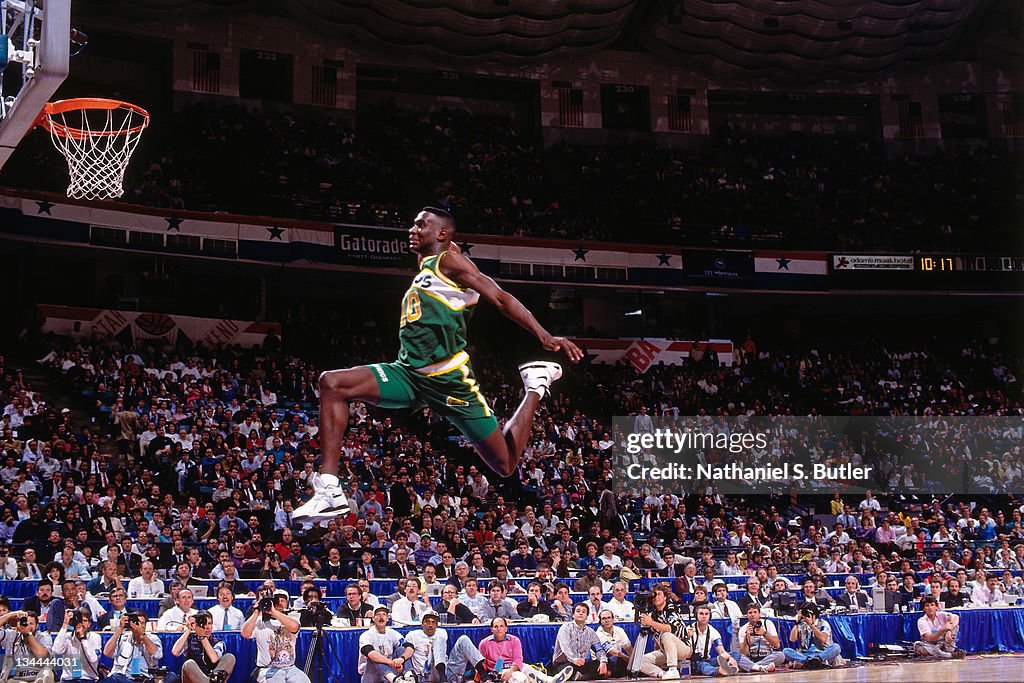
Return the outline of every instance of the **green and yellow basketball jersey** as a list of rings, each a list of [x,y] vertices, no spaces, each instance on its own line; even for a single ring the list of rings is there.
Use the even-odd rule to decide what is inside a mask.
[[[440,273],[440,263],[446,252],[423,259],[419,272],[403,297],[399,334],[400,342],[398,361],[415,369],[449,360],[465,348],[468,319],[480,295],[473,290],[461,287]]]

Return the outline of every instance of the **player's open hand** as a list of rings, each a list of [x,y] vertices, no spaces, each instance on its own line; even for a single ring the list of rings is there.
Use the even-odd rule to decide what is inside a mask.
[[[575,363],[580,361],[584,355],[581,349],[574,343],[568,339],[563,337],[552,337],[542,346],[549,351],[564,351],[570,360]]]

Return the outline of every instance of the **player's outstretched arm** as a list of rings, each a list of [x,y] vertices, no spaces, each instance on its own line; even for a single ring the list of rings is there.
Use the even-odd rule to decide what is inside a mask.
[[[546,350],[564,352],[573,363],[582,359],[583,353],[577,345],[568,339],[551,335],[535,318],[531,312],[515,297],[501,288],[493,279],[482,273],[464,254],[449,250],[440,263],[442,274],[461,286],[471,288],[493,305],[504,315],[534,335]]]

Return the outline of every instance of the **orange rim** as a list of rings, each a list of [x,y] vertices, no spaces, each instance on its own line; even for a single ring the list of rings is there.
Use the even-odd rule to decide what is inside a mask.
[[[55,102],[47,103],[41,113],[38,124],[53,134],[78,140],[83,140],[95,137],[126,135],[140,132],[148,125],[150,117],[147,111],[136,105],[123,101],[100,98],[73,98]],[[142,117],[142,122],[130,128],[106,131],[89,131],[53,121],[52,116],[74,111],[99,110],[111,111],[122,108],[126,109]]]

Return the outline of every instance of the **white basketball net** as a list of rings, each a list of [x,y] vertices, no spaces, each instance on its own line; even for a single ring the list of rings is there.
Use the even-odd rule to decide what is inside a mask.
[[[111,199],[122,197],[124,173],[149,119],[145,112],[121,105],[110,108],[83,107],[61,112],[46,112],[43,124],[50,132],[53,143],[63,154],[67,161],[70,178],[66,196],[79,199]]]

